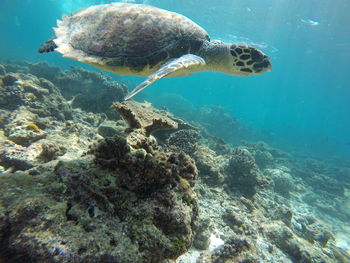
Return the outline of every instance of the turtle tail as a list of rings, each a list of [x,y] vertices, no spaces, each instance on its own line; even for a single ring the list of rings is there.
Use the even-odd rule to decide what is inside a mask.
[[[53,40],[54,39],[53,37],[51,38],[46,41],[39,47],[38,52],[41,53],[46,53],[53,52],[57,47],[57,46]]]

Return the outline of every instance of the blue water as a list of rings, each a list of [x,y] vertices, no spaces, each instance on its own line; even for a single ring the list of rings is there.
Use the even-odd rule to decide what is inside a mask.
[[[273,72],[247,78],[235,77],[217,73],[201,73],[182,78],[160,80],[145,90],[148,100],[157,102],[157,97],[169,92],[181,95],[196,107],[206,104],[217,104],[224,107],[243,124],[257,131],[263,131],[269,134],[269,143],[287,150],[292,150],[311,155],[321,155],[328,158],[338,156],[350,158],[350,81],[349,77],[350,45],[350,27],[349,22],[350,4],[348,0],[331,1],[327,0],[224,0],[220,1],[204,0],[147,0],[142,2],[180,13],[190,18],[206,29],[212,38],[227,41],[242,41],[258,46],[272,58]],[[52,64],[67,67],[71,65],[82,66],[82,64],[63,58],[58,54],[39,55],[36,51],[39,45],[53,34],[51,29],[61,15],[92,4],[106,3],[113,1],[31,0],[0,0],[0,58],[36,61],[45,60]],[[129,77],[136,83],[142,82],[142,78]]]

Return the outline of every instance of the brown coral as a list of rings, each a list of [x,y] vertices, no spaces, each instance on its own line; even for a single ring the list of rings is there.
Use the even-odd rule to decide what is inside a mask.
[[[130,146],[136,149],[144,149],[149,153],[154,154],[154,152],[158,147],[155,139],[150,135],[155,131],[159,130],[174,129],[178,129],[178,124],[173,120],[167,116],[162,112],[154,108],[148,103],[140,103],[129,101],[125,102],[113,104],[115,108],[118,112],[129,125],[127,141]]]
[[[95,161],[104,167],[113,170],[117,170],[121,175],[119,179],[119,184],[129,190],[139,193],[148,194],[158,190],[177,185],[181,178],[192,180],[196,178],[198,173],[194,162],[190,157],[183,153],[171,153],[157,152],[153,155],[147,152],[143,149],[132,150],[127,143],[126,139],[122,137],[116,136],[112,138],[107,138],[98,145],[95,149]]]
[[[150,134],[157,130],[168,129],[177,129],[178,127],[177,122],[168,117],[163,114],[158,110],[154,108],[148,103],[138,103],[130,101],[126,101],[128,102],[117,103],[113,105],[118,112],[129,125],[131,130],[137,129],[141,129],[144,133],[145,136],[150,136]]]

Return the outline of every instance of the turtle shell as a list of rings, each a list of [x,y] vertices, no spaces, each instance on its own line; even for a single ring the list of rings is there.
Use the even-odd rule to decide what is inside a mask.
[[[54,29],[56,36],[55,43],[59,47],[55,50],[67,57],[118,73],[140,72],[147,68],[155,68],[169,59],[189,53],[196,54],[205,40],[210,40],[206,31],[189,19],[179,14],[150,6],[137,4],[114,3],[110,4],[93,6],[78,11],[71,16],[64,16],[62,21],[58,21],[58,27]],[[121,68],[129,68],[124,72]]]

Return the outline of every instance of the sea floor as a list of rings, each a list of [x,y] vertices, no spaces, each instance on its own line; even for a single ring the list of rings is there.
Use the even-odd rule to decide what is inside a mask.
[[[272,147],[263,142],[246,141],[233,146],[206,128],[211,119],[201,111],[192,119],[181,119],[165,109],[157,109],[147,102],[121,102],[127,91],[127,86],[104,75],[77,68],[64,71],[44,63],[14,62],[2,62],[0,68],[0,263],[23,262],[129,262],[190,263],[223,262],[350,262],[350,162],[346,160],[327,160],[289,153]],[[212,114],[220,115],[222,108],[208,107]]]

